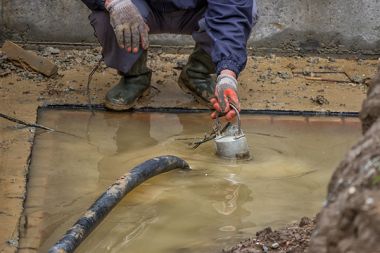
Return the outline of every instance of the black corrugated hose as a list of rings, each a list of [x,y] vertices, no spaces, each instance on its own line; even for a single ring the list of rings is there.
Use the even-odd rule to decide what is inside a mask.
[[[182,169],[186,170],[190,169],[189,165],[183,160],[174,156],[163,156],[151,159],[135,167],[131,171],[120,178],[103,193],[87,211],[66,233],[48,252],[51,253],[68,253],[73,252],[80,244],[93,230],[123,197],[137,186],[152,177],[176,169]]]

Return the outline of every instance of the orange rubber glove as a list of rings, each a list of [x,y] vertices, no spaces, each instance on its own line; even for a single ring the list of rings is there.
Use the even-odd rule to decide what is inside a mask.
[[[230,122],[236,115],[236,111],[229,105],[233,104],[240,112],[240,104],[238,96],[237,87],[237,80],[233,76],[229,75],[222,74],[218,76],[217,83],[215,89],[215,98],[213,98],[209,101],[212,103],[213,107],[216,111],[211,114],[211,117],[214,119],[221,115],[225,115],[226,119]]]

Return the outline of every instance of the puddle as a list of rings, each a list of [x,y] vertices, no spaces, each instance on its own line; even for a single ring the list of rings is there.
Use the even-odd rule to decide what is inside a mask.
[[[203,136],[212,126],[207,114],[123,113],[97,112],[95,116],[83,111],[46,110],[41,112],[39,123],[80,137],[54,133],[42,133],[37,136],[33,151],[25,213],[25,228],[22,232],[21,248],[34,248],[45,253],[109,185],[134,166],[152,157],[169,154],[178,156],[189,162],[193,170],[187,173],[175,171],[154,178],[140,186],[123,200],[75,252],[153,252],[157,253],[216,252],[254,234],[258,230],[267,226],[277,227],[296,220],[303,216],[314,216],[323,204],[328,181],[333,171],[348,149],[360,137],[360,125],[358,119],[288,117],[284,116],[242,116],[242,126],[247,136],[254,160],[235,163],[220,159],[214,155],[213,143],[204,144],[196,150],[190,149],[184,139]]]

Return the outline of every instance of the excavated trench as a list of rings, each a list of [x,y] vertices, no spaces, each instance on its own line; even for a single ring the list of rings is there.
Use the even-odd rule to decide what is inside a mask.
[[[205,144],[194,150],[188,146],[197,137],[202,138],[212,125],[206,113],[155,113],[151,112],[117,113],[98,111],[94,114],[87,111],[42,109],[39,113],[39,123],[63,132],[37,132],[32,155],[19,252],[46,252],[110,184],[116,179],[138,164],[153,157],[163,155],[175,155],[184,159],[192,166],[192,172],[173,171],[154,178],[144,183],[122,200],[118,205],[75,252],[153,252],[157,253],[184,252],[215,252],[253,235],[258,230],[268,226],[278,227],[304,216],[313,216],[320,210],[326,195],[326,187],[333,171],[345,153],[360,136],[360,121],[354,117],[316,117],[273,115],[242,115],[242,126],[247,136],[253,158],[249,161],[227,161],[214,156],[213,142]]]

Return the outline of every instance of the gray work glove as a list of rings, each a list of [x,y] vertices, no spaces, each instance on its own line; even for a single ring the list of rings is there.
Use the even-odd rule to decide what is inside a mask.
[[[117,40],[120,47],[123,48],[129,52],[137,53],[141,45],[142,49],[147,49],[149,46],[148,35],[149,29],[139,11],[136,7],[131,0],[105,0],[105,8],[109,11],[112,26],[116,35]]]

